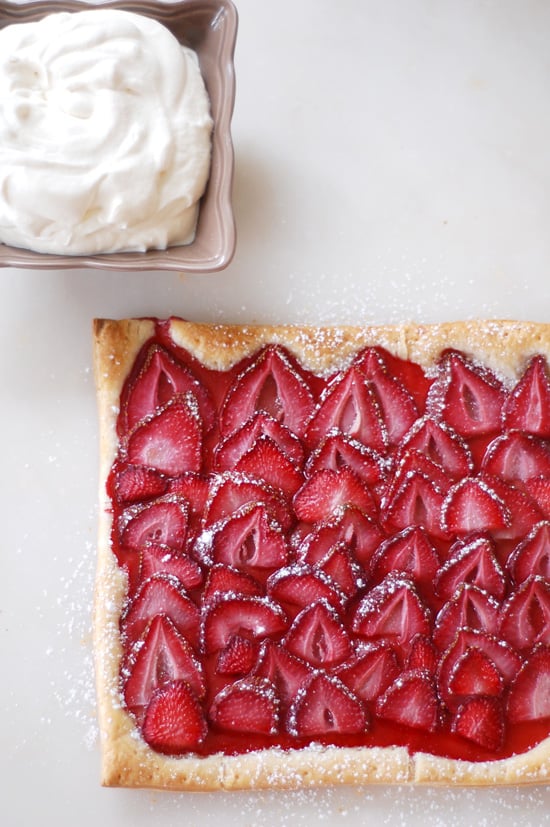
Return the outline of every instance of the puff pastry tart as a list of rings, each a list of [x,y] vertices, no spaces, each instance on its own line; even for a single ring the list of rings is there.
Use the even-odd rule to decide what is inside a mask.
[[[194,790],[297,787],[310,785],[406,782],[485,785],[547,782],[550,778],[550,373],[550,325],[504,322],[336,328],[209,326],[174,320],[95,320],[95,364],[100,415],[101,505],[95,631],[104,784]]]

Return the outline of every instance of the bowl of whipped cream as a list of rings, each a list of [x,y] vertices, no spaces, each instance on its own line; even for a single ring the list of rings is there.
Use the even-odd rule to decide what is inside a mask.
[[[7,2],[0,5],[0,266],[27,268],[97,268],[119,270],[177,270],[187,272],[215,272],[227,266],[233,257],[236,239],[231,197],[234,160],[230,129],[235,97],[234,52],[238,17],[231,0],[183,0],[167,3],[126,1],[99,3],[41,1],[22,4]]]

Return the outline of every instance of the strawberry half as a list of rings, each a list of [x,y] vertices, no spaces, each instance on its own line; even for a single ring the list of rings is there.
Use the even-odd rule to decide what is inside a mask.
[[[531,649],[535,645],[539,643],[550,645],[550,582],[538,576],[531,575],[508,599],[502,607],[502,615],[500,635],[519,651]]]
[[[296,696],[301,687],[306,683],[312,673],[311,667],[298,658],[289,653],[283,645],[274,643],[270,638],[262,642],[254,675],[268,679],[275,687],[283,709],[287,710],[289,706]]]
[[[522,662],[521,658],[509,644],[483,631],[471,629],[460,629],[457,633],[454,641],[444,655],[439,664],[438,682],[442,697],[447,701],[452,694],[450,690],[450,679],[456,664],[468,649],[478,649],[486,655],[495,665],[503,679],[504,685],[508,686],[517,674]]]
[[[260,481],[236,472],[227,472],[213,479],[209,497],[205,507],[203,522],[205,526],[211,526],[215,523],[234,514],[238,510],[244,505],[263,503],[270,517],[284,529],[290,528],[293,523],[293,516],[286,500],[280,492]]]
[[[457,588],[453,598],[442,606],[435,620],[434,628],[433,641],[440,651],[445,651],[452,643],[458,630],[462,628],[477,629],[497,636],[500,626],[500,603],[486,591],[468,583],[461,583]]]
[[[395,446],[410,428],[417,418],[418,412],[412,396],[396,378],[388,374],[383,361],[377,354],[365,350],[353,363],[367,378],[369,387],[379,407],[388,437],[389,444]]]
[[[434,679],[430,673],[421,669],[414,669],[400,675],[376,701],[376,713],[379,717],[390,720],[401,725],[433,733],[439,726],[440,720],[439,702]]]
[[[449,682],[449,692],[456,696],[470,696],[474,695],[499,696],[503,693],[503,682],[501,674],[492,660],[482,650],[475,648],[468,648],[455,664],[451,672]]]
[[[541,720],[545,718],[550,718],[550,646],[537,646],[526,660],[511,687],[509,695],[507,711],[510,722],[515,723],[526,721]]]
[[[214,725],[221,730],[270,735],[276,734],[278,727],[278,710],[279,704],[274,687],[268,680],[256,677],[244,678],[226,686],[217,694],[212,703],[209,712],[209,718]]]
[[[341,607],[345,601],[345,595],[328,575],[320,569],[306,564],[293,564],[273,572],[267,580],[267,592],[275,600],[293,607],[303,608],[322,598],[335,607]]]
[[[166,492],[168,485],[168,480],[161,474],[153,469],[130,465],[126,465],[114,475],[113,493],[117,502],[125,505],[135,502],[158,498]]]
[[[432,386],[432,390],[438,396],[436,404],[440,409],[442,418],[460,435],[468,437],[500,431],[501,412],[506,396],[503,386],[493,373],[474,363],[458,352],[450,351],[442,357],[441,369],[442,382],[436,383],[437,387]]]
[[[120,422],[124,432],[131,430],[139,423],[163,407],[175,397],[190,393],[196,398],[205,427],[210,430],[214,422],[214,407],[208,391],[180,361],[176,361],[165,349],[154,343],[146,353],[141,371],[131,385],[121,406]]]
[[[283,566],[287,562],[288,554],[286,541],[279,525],[271,520],[264,504],[251,502],[245,505],[230,516],[209,528],[198,538],[196,549],[200,557],[240,569],[246,570],[250,568],[273,569]]]
[[[217,445],[214,452],[215,460],[214,465],[217,471],[233,470],[242,456],[252,448],[259,438],[266,437],[270,439],[292,463],[298,470],[302,467],[304,460],[304,451],[300,439],[284,425],[264,411],[257,411],[245,424]]]
[[[507,562],[507,568],[510,572],[515,582],[519,584],[523,582],[531,575],[538,575],[550,581],[550,522],[544,521],[537,524],[532,530],[514,549]]]
[[[393,536],[384,541],[372,557],[370,569],[371,576],[376,580],[380,580],[392,571],[406,573],[417,583],[425,585],[431,583],[439,567],[439,560],[436,552],[424,531],[419,526],[412,526]]]
[[[405,476],[401,486],[383,509],[383,521],[387,530],[399,531],[412,526],[418,526],[424,528],[429,535],[440,538],[445,537],[445,530],[442,530],[441,515],[444,498],[443,494],[437,487],[430,478],[419,472],[414,471]]]
[[[155,615],[151,620],[141,638],[134,644],[124,671],[126,675],[123,691],[126,705],[131,712],[140,717],[156,689],[173,681],[185,681],[198,699],[205,695],[205,683],[200,662],[196,658],[189,643],[177,630],[166,615]]]
[[[254,444],[237,462],[235,470],[249,476],[254,477],[281,491],[287,497],[291,498],[304,482],[304,477],[296,468],[292,462],[268,436],[260,436]]]
[[[139,550],[152,543],[160,544],[175,550],[181,550],[185,543],[187,533],[188,513],[187,505],[185,501],[175,496],[169,495],[149,504],[131,506],[124,511],[118,520],[118,532],[121,545],[134,550]]]
[[[254,640],[261,640],[267,637],[277,637],[286,631],[287,625],[286,615],[278,604],[268,598],[246,597],[237,597],[229,593],[206,605],[203,611],[202,628],[202,647],[207,654],[218,652],[226,647],[231,637],[238,635]]]
[[[306,661],[314,667],[328,668],[346,661],[351,655],[353,651],[351,641],[338,614],[330,604],[321,599],[301,611],[294,620],[284,640],[287,650],[292,654]]]
[[[346,467],[337,472],[327,469],[318,470],[310,479],[308,479],[295,495],[293,503],[295,512],[298,519],[308,523],[318,523],[345,506],[353,506],[369,516],[375,516],[377,509],[372,496],[369,491],[352,471]]]
[[[368,725],[367,713],[361,701],[336,677],[316,671],[299,691],[289,711],[288,720],[288,729],[291,735],[298,737],[333,735],[350,735],[364,732]]]
[[[435,591],[443,599],[450,600],[462,583],[468,583],[476,586],[498,599],[503,599],[508,584],[505,575],[496,558],[495,554],[496,548],[493,540],[488,534],[473,535],[455,543],[450,549],[449,558],[436,574],[434,581]]]
[[[305,471],[307,477],[313,476],[320,469],[329,469],[337,472],[347,466],[366,486],[376,486],[384,480],[385,474],[385,462],[377,452],[354,439],[340,432],[329,433],[326,438],[310,456],[306,464]]]
[[[170,755],[179,755],[196,748],[203,742],[207,734],[207,724],[200,704],[186,681],[175,681],[159,688],[154,692],[146,711],[142,729],[143,739],[157,752]]]
[[[308,425],[305,437],[308,445],[312,447],[318,446],[331,432],[339,431],[367,446],[380,454],[384,453],[387,447],[388,439],[380,408],[372,390],[361,371],[352,366],[342,376],[338,376],[327,388],[313,417]]]
[[[314,406],[313,395],[304,377],[283,349],[275,345],[265,347],[253,364],[237,377],[236,381],[228,393],[221,412],[220,423],[223,436],[237,431],[256,411],[263,411],[287,427],[298,436],[303,436],[305,425],[313,410]]]
[[[483,473],[493,475],[512,482],[519,480],[525,482],[532,478],[543,476],[550,476],[550,450],[546,442],[533,436],[514,431],[495,438],[489,445],[482,460],[481,469]]]
[[[388,688],[399,675],[401,671],[394,650],[387,644],[381,643],[367,644],[359,648],[355,658],[337,669],[337,675],[361,700],[368,702],[373,701]]]
[[[233,635],[229,640],[225,648],[219,651],[216,668],[216,673],[224,675],[243,675],[251,671],[255,663],[258,652],[258,646],[256,642],[240,635]]]
[[[126,453],[129,463],[150,468],[170,476],[175,476],[184,472],[200,472],[202,461],[202,424],[199,418],[196,400],[191,396],[175,398],[156,414],[135,427],[128,436],[126,447]]]
[[[505,732],[505,723],[502,705],[498,698],[487,696],[479,696],[468,699],[458,710],[451,724],[452,732],[474,743],[479,746],[492,752],[496,751],[502,746]]]
[[[155,615],[162,614],[168,616],[178,631],[195,646],[198,638],[199,622],[199,613],[198,609],[191,599],[187,596],[180,582],[173,576],[162,573],[152,576],[142,584],[135,596],[128,605],[121,618],[121,630],[123,635],[128,641],[133,641],[140,637],[148,624]]]
[[[503,530],[509,528],[512,522],[511,514],[505,503],[486,482],[476,478],[465,478],[451,488],[442,505],[441,512],[441,525],[444,531],[450,534],[463,535],[478,531],[486,531]]]
[[[506,429],[516,429],[550,439],[550,380],[546,360],[542,355],[537,355],[532,359],[523,375],[507,399],[503,409],[503,421]]]
[[[215,565],[210,569],[202,594],[202,598],[203,604],[208,604],[217,596],[223,594],[230,594],[234,597],[243,596],[250,596],[257,597],[262,596],[262,587],[250,574],[222,565]]]
[[[373,553],[383,540],[385,536],[377,522],[368,517],[355,507],[348,506],[338,510],[336,514],[330,516],[327,520],[317,524],[313,531],[304,537],[297,551],[297,559],[310,563],[317,563],[324,559],[331,549],[338,545],[343,544],[355,560],[366,569]]]
[[[484,475],[482,480],[495,494],[499,501],[503,503],[506,511],[509,516],[509,521],[506,526],[494,529],[494,536],[498,539],[512,539],[516,540],[524,536],[531,530],[536,523],[543,519],[543,515],[531,498],[521,490],[497,477]]]
[[[473,469],[473,460],[466,442],[448,425],[444,422],[438,422],[428,417],[424,417],[417,420],[402,441],[399,452],[399,458],[404,453],[412,450],[422,453],[435,464],[442,468],[446,475],[452,479],[457,480],[469,475]]]
[[[411,642],[417,634],[429,636],[431,632],[431,625],[429,612],[420,599],[412,581],[403,575],[391,573],[378,585],[373,588],[361,599],[354,612],[352,623],[352,628],[355,633],[369,639],[385,639],[402,647]]]

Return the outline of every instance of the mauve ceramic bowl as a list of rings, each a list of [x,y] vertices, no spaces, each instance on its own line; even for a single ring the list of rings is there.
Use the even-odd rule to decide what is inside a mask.
[[[10,24],[37,20],[48,14],[61,11],[78,11],[95,7],[124,9],[155,18],[169,29],[182,44],[189,46],[197,52],[203,77],[209,94],[214,125],[210,176],[205,194],[201,200],[195,241],[188,245],[141,253],[118,253],[88,256],[47,255],[0,244],[0,267],[14,267],[32,269],[90,268],[116,270],[172,270],[197,273],[218,271],[226,267],[233,257],[236,240],[235,226],[231,200],[234,159],[230,128],[235,98],[235,80],[233,59],[238,22],[236,9],[230,0],[178,0],[168,3],[139,0],[123,0],[93,3],[70,0],[34,0],[27,3],[0,2],[0,28]]]

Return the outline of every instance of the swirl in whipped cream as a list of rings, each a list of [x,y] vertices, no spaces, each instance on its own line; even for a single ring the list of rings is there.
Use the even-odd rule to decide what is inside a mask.
[[[122,251],[140,251],[190,243],[194,237],[199,202],[209,175],[212,124],[209,102],[195,52],[181,45],[162,24],[143,16],[119,10],[95,9],[84,12],[52,14],[38,22],[9,25],[0,32],[0,242],[45,253],[81,255]]]

